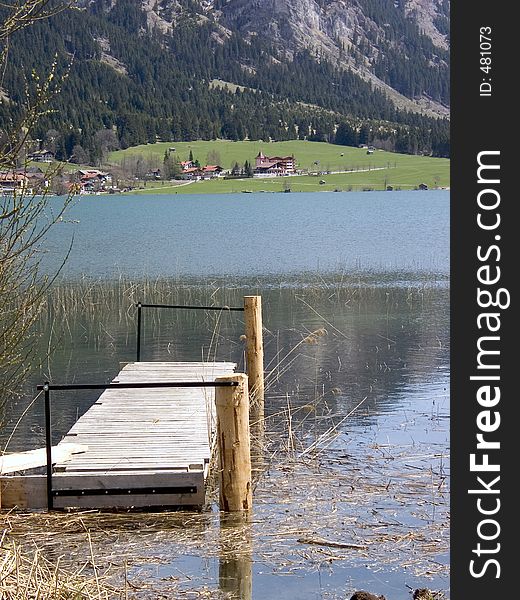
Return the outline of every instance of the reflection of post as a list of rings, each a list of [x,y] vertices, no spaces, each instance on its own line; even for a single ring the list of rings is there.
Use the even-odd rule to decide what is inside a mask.
[[[252,494],[249,415],[248,378],[244,373],[215,378],[217,382],[238,382],[237,386],[216,387],[217,437],[220,477],[220,509],[225,512],[244,511],[250,510],[252,506]]]
[[[244,312],[246,343],[246,350],[247,372],[249,379],[249,393],[252,406],[260,405],[263,412],[264,396],[264,367],[263,344],[262,321],[262,311],[261,296],[246,296],[244,299]]]
[[[225,515],[221,514],[220,531],[219,585],[220,591],[224,594],[229,594],[238,600],[251,600],[252,596],[252,549],[250,513],[235,513]]]

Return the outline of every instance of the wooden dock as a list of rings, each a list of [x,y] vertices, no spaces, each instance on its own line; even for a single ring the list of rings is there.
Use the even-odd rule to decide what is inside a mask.
[[[38,509],[43,508],[122,509],[205,505],[206,482],[218,438],[220,508],[228,513],[250,511],[252,503],[249,410],[250,398],[255,407],[257,418],[263,419],[264,387],[262,306],[260,296],[244,296],[244,307],[136,303],[136,361],[125,365],[111,384],[63,384],[47,382],[35,387],[44,394],[45,448],[0,456],[0,508]],[[176,309],[215,311],[240,311],[244,313],[246,374],[234,373],[236,365],[230,362],[141,362],[143,309]],[[51,391],[74,393],[79,390],[102,390],[101,396],[77,421],[57,446],[52,445],[52,413]]]
[[[95,403],[74,425],[55,448],[79,448],[75,453],[56,451],[52,484],[54,508],[143,508],[177,506],[202,506],[205,501],[205,485],[213,449],[216,426],[215,419],[215,387],[156,387],[141,389],[106,389]],[[134,362],[124,366],[113,383],[212,382],[219,376],[233,375],[236,364],[227,362]],[[45,475],[1,475],[2,508],[47,508],[47,487]]]

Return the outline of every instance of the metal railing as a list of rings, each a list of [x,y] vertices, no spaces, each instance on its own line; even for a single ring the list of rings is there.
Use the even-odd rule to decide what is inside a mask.
[[[237,311],[244,312],[244,307],[214,306],[184,305],[174,305],[152,304],[138,302],[134,305],[137,307],[137,321],[136,344],[136,362],[140,362],[141,358],[141,344],[142,322],[142,309],[145,308],[168,309],[203,310],[210,311]]]
[[[175,381],[173,382],[151,382],[129,383],[87,384],[52,384],[48,382],[37,386],[37,390],[44,392],[45,431],[46,441],[46,468],[47,502],[48,510],[52,510],[54,506],[54,497],[60,494],[70,496],[85,495],[89,494],[96,495],[101,492],[94,490],[68,490],[64,492],[54,491],[52,485],[52,433],[50,392],[53,390],[62,391],[124,389],[169,388],[178,387],[192,388],[209,387],[229,387],[238,386],[238,381],[189,381],[181,382]],[[112,491],[126,493],[145,493],[143,489],[134,490],[125,489]],[[173,488],[168,488],[167,492],[172,493]]]

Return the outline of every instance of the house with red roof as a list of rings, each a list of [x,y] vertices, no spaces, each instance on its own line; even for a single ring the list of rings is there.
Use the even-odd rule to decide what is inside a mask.
[[[285,157],[275,156],[271,157],[265,155],[260,151],[255,159],[255,165],[254,174],[258,176],[287,175],[295,174],[296,171],[295,166],[295,160],[294,156],[283,156]]]
[[[179,177],[184,180],[194,180],[199,178],[200,174],[200,170],[198,167],[194,166],[189,166],[191,167],[182,168],[182,171]],[[182,162],[181,165],[182,167]]]
[[[201,179],[212,179],[220,176],[223,170],[219,165],[207,165],[201,168]]]
[[[28,178],[26,174],[10,171],[12,172],[0,172],[0,194],[12,194],[16,192],[28,192]]]
[[[112,184],[112,177],[109,173],[94,169],[80,169],[78,172],[79,178],[80,190],[83,192],[88,193],[101,191]]]
[[[223,168],[218,165],[207,165],[203,167],[190,166],[192,167],[183,168],[181,175],[181,178],[186,180],[203,179],[212,179],[220,176],[223,170]]]

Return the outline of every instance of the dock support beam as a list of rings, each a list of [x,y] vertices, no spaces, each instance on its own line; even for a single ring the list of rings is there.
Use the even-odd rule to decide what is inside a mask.
[[[217,437],[220,478],[220,509],[226,512],[249,511],[252,506],[252,491],[249,416],[248,377],[244,373],[216,378],[215,382],[228,381],[237,382],[238,385],[231,387],[216,387],[215,392],[217,419]]]
[[[247,373],[249,380],[249,393],[251,405],[263,412],[264,398],[264,358],[263,343],[262,320],[262,311],[261,296],[244,296],[244,312],[246,343],[246,355]]]

